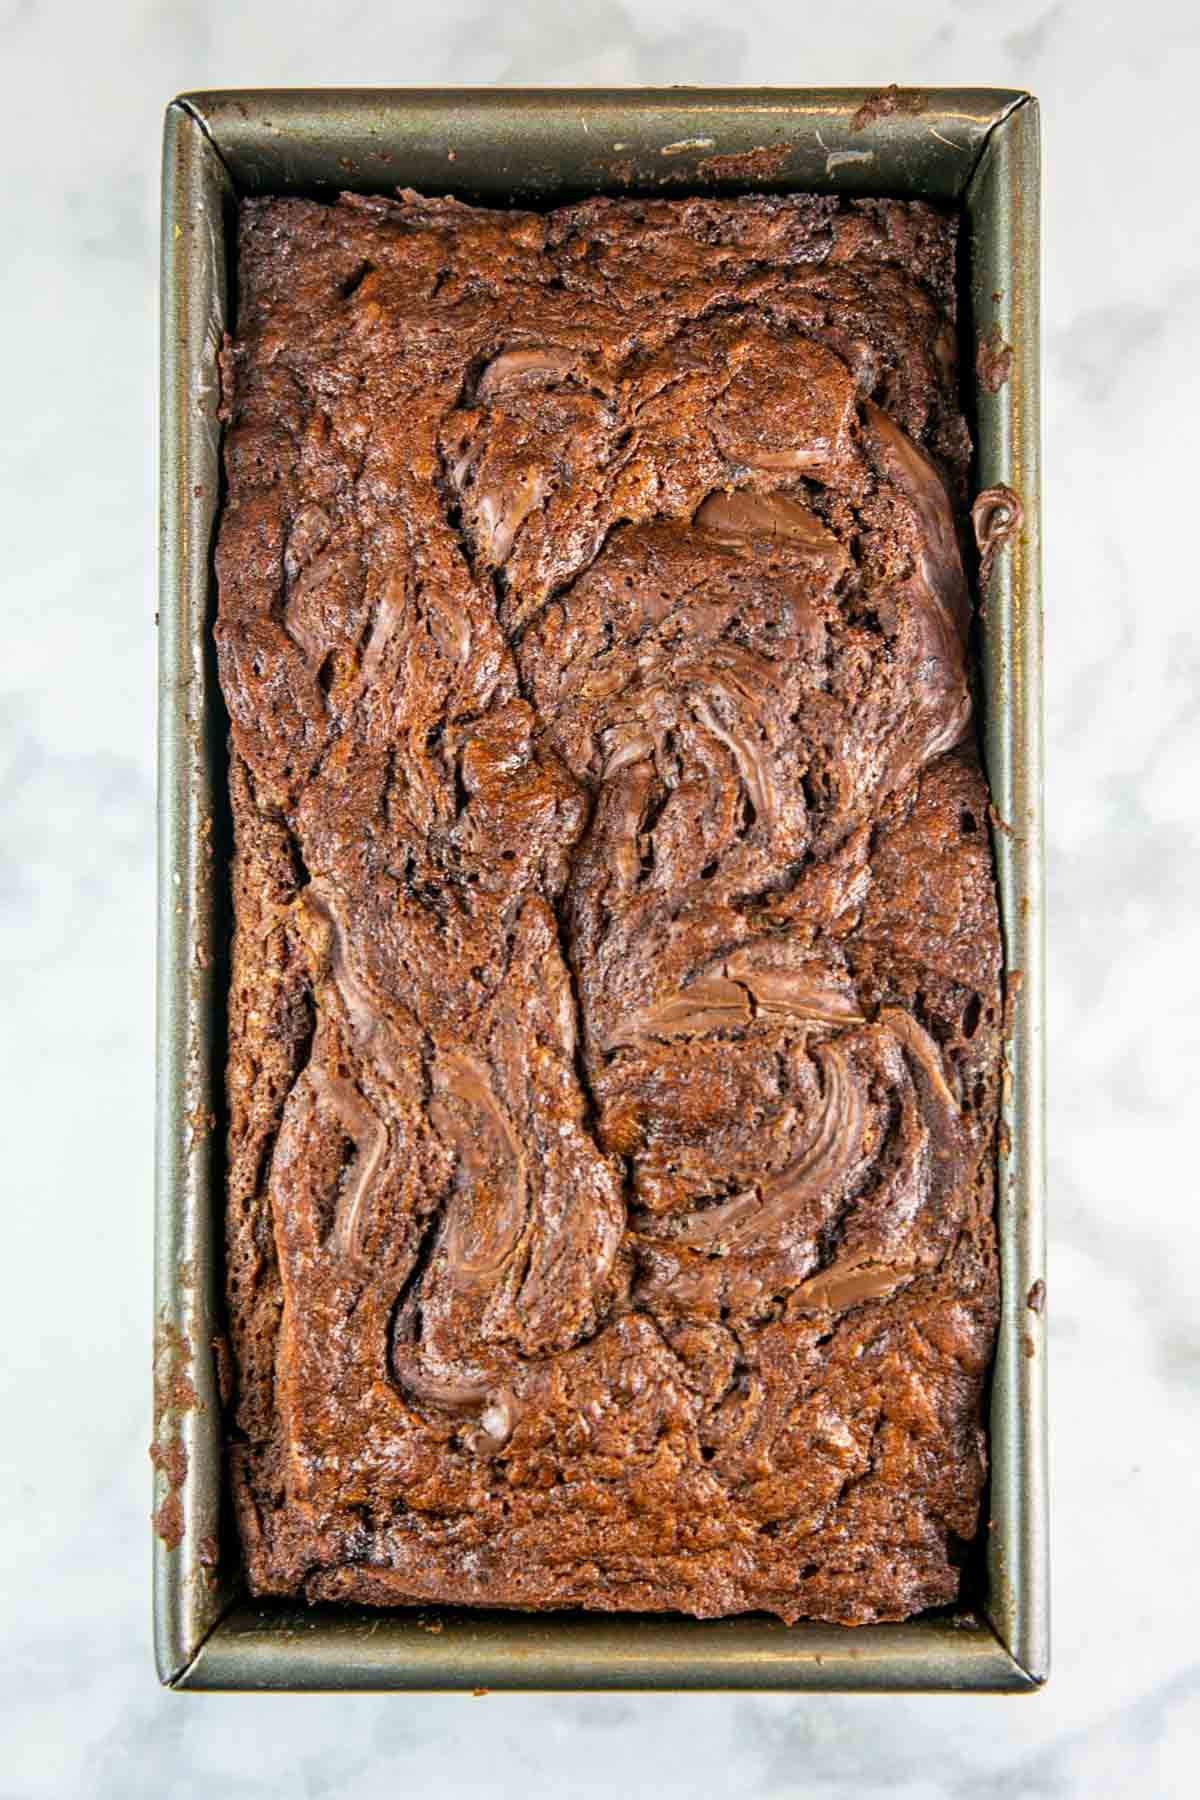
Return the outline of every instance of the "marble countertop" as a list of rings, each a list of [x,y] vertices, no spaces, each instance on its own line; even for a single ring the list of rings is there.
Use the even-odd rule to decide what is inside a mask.
[[[1181,1794],[1194,1791],[1200,1743],[1200,1655],[1196,1643],[1199,1346],[1195,1152],[1188,1116],[1200,1072],[1200,631],[1192,568],[1178,552],[1200,450],[1200,214],[1193,177],[1200,160],[1200,17],[1185,4],[1066,0],[923,0],[842,8],[800,0],[487,6],[478,0],[422,5],[116,0],[103,7],[0,0],[0,61],[5,70],[6,425],[2,445],[7,576],[0,681],[0,1053],[7,1096],[2,1450],[0,1796],[194,1797],[446,1795],[884,1796]],[[808,1697],[174,1697],[156,1688],[149,1638],[148,1420],[151,1230],[154,709],[154,481],[158,142],[163,104],[184,87],[399,82],[974,84],[1027,86],[1043,99],[1047,172],[1046,343],[1047,638],[1050,867],[1050,1331],[1053,1419],[1055,1669],[1036,1699]]]

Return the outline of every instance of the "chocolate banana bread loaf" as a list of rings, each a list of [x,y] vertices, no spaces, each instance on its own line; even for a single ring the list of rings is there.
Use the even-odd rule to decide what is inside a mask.
[[[959,544],[969,446],[956,387],[954,219],[925,205],[808,197],[590,202],[543,215],[404,196],[243,203],[237,339],[224,357],[228,492],[218,548],[220,672],[231,721],[234,935],[230,994],[228,1300],[236,1373],[230,1456],[248,1578],[254,1592],[373,1602],[770,1613],[857,1624],[954,1601],[985,1475],[981,1406],[997,1314],[992,1172],[999,1050],[997,909],[965,654],[969,602]]]

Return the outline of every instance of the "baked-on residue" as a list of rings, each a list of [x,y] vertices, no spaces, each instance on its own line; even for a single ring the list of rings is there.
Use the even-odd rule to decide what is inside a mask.
[[[991,1173],[998,1044],[999,943],[983,781],[975,748],[965,647],[969,605],[959,547],[968,444],[956,393],[953,220],[921,204],[812,198],[590,202],[540,216],[403,197],[243,203],[216,629],[232,738],[234,948],[230,996],[228,1298],[238,1377],[230,1460],[253,1591],[361,1601],[774,1613],[859,1624],[953,1601],[985,1474],[981,1397],[996,1315]]]

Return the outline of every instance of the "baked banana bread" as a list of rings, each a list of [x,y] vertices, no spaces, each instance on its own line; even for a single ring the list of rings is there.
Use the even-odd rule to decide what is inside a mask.
[[[954,1601],[985,1475],[982,1405],[996,1319],[993,1184],[1000,950],[985,789],[972,725],[961,532],[969,443],[956,388],[955,218],[923,204],[813,197],[592,201],[542,215],[403,196],[242,203],[237,338],[224,355],[227,493],[218,548],[220,677],[231,720],[230,777],[235,840],[228,1080],[228,1304],[236,1377],[229,1450],[252,1591],[364,1602],[770,1613],[857,1624]]]

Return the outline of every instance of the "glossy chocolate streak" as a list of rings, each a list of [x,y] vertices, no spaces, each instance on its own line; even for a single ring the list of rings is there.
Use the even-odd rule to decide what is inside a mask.
[[[767,830],[771,827],[774,808],[774,787],[766,762],[751,732],[727,728],[722,725],[709,699],[696,695],[691,700],[692,717],[720,744],[730,752],[741,777],[756,820],[761,819]],[[714,697],[728,700],[727,691],[718,683],[713,683],[710,692]]]
[[[461,1176],[475,1203],[469,1213],[454,1210],[445,1235],[445,1253],[451,1282],[466,1287],[486,1285],[495,1278],[514,1250],[526,1222],[527,1204],[524,1160],[517,1134],[503,1113],[492,1090],[486,1068],[462,1051],[443,1058],[434,1068],[434,1100],[429,1112],[436,1129],[455,1146]]]
[[[332,1113],[353,1144],[357,1157],[350,1181],[340,1197],[330,1242],[333,1249],[349,1260],[359,1255],[362,1216],[371,1196],[387,1147],[387,1131],[383,1123],[371,1110],[350,1082],[336,1079],[317,1069],[310,1073],[312,1089],[319,1102]]]
[[[387,1078],[402,1083],[404,1053],[398,1042],[395,1022],[384,994],[373,992],[368,982],[351,964],[351,937],[346,918],[347,907],[331,881],[318,877],[299,893],[293,921],[309,956],[314,988],[318,996],[326,994],[345,1019],[349,1041]]]
[[[846,566],[848,559],[836,537],[824,527],[816,516],[798,500],[779,493],[766,495],[750,491],[717,492],[709,496],[697,511],[694,522],[697,527],[721,540],[751,543],[759,539],[782,538],[816,556],[822,557],[840,569]]]
[[[971,714],[964,648],[970,608],[952,510],[943,481],[932,463],[883,410],[867,402],[864,408],[869,439],[884,476],[912,508],[919,528],[916,573],[906,592],[915,623],[917,654],[912,667],[926,721],[915,758],[904,760],[896,774],[897,781],[909,778],[916,768],[960,742]]]
[[[887,414],[868,400],[864,408],[869,433],[887,479],[914,507],[920,526],[918,558],[923,589],[942,626],[943,642],[948,657],[952,657],[966,632],[969,616],[969,604],[952,510],[943,480],[932,462]]]
[[[769,1247],[785,1232],[791,1215],[814,1200],[825,1202],[831,1212],[837,1201],[839,1186],[859,1159],[864,1113],[861,1090],[843,1052],[834,1044],[817,1051],[824,1078],[824,1090],[820,1108],[804,1147],[779,1175],[756,1192],[746,1193],[694,1213],[662,1232],[673,1241],[690,1247],[710,1249],[722,1255]],[[642,1226],[647,1235],[654,1235],[651,1226]]]
[[[730,1027],[746,1028],[759,1018],[769,1027],[783,1020],[822,1026],[842,1026],[864,1022],[852,997],[830,982],[828,974],[818,963],[797,967],[760,966],[754,950],[748,947],[723,960],[719,972],[696,977],[686,988],[621,1023],[608,1038],[609,1049],[641,1040],[687,1038]]]
[[[887,1007],[871,1031],[817,1045],[812,1054],[821,1074],[821,1094],[797,1153],[778,1174],[729,1199],[662,1220],[635,1214],[633,1224],[645,1237],[722,1256],[760,1255],[781,1244],[797,1245],[796,1228],[800,1224],[809,1262],[816,1260],[820,1237],[840,1210],[844,1251],[792,1289],[791,1304],[796,1311],[844,1311],[896,1290],[930,1261],[921,1239],[925,1228],[937,1239],[947,1198],[961,1179],[966,1144],[962,1134],[960,1110],[948,1085],[939,1048],[908,1013]],[[897,1049],[911,1072],[911,1086],[903,1080],[896,1090],[909,1141],[895,1148],[876,1133],[868,1140],[867,1071],[878,1081],[901,1073]],[[846,1188],[848,1176],[860,1187],[876,1159],[880,1161],[867,1206],[860,1206]],[[880,1242],[869,1219],[879,1213],[887,1236]],[[715,1007],[707,1026],[712,1030],[729,1022]]]
[[[1010,486],[1000,484],[979,493],[970,510],[976,542],[980,553],[979,583],[981,592],[986,596],[995,557],[1004,546],[1019,535],[1024,521],[1023,507],[1020,498]]]
[[[499,354],[486,365],[476,385],[475,393],[477,401],[490,401],[499,393],[516,385],[524,386],[558,379],[569,375],[576,367],[579,359],[570,351],[547,348],[524,348]]]
[[[969,450],[955,392],[954,221],[931,207],[815,197],[599,201],[538,215],[406,197],[244,203],[216,639],[231,723],[236,933],[230,994],[230,1312],[240,1371],[234,1482],[252,1591],[328,1598],[804,1616],[848,1622],[896,1618],[953,1601],[984,1475],[978,1420],[995,1308],[988,1165],[995,1112],[999,953],[983,787],[969,735],[966,592],[955,509]],[[985,561],[1012,521],[995,494],[974,512]]]

